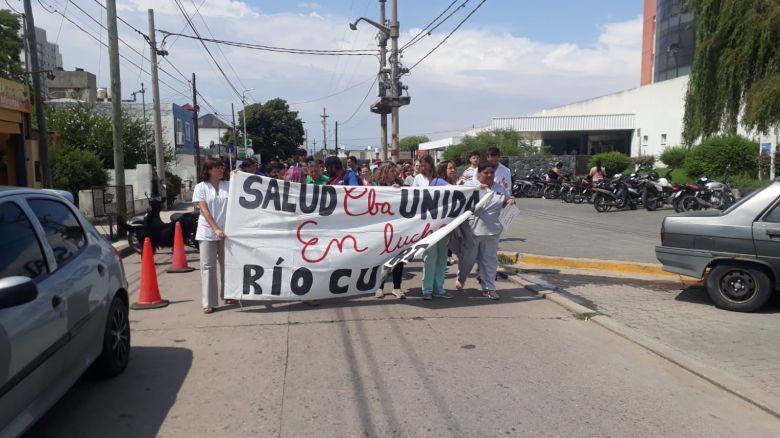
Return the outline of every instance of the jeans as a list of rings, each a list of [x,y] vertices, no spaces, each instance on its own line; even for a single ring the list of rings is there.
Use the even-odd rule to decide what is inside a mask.
[[[400,289],[402,280],[404,267],[405,263],[397,263],[392,270],[392,280],[394,289]],[[380,287],[380,288],[384,288],[385,281],[384,278]]]
[[[424,266],[423,271],[423,285],[422,290],[424,295],[432,294],[445,294],[444,283],[447,265],[448,238],[445,237],[435,244],[427,249],[423,255]]]
[[[473,244],[463,245],[469,249],[460,254],[459,263],[458,280],[463,284],[471,271],[475,262],[478,264],[479,274],[482,284],[483,290],[496,290],[495,279],[498,265],[497,254],[500,235],[473,236]]]
[[[225,240],[211,241],[200,240],[199,244],[202,284],[202,302],[203,308],[214,307],[218,306],[218,298],[224,298],[225,260]],[[218,277],[217,269],[219,269],[219,284]]]

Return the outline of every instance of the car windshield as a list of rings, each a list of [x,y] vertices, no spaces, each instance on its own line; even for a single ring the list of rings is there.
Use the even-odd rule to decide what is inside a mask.
[[[773,184],[770,184],[759,190],[753,192],[747,196],[740,198],[738,201],[722,212],[722,215],[726,215],[733,211],[748,200],[770,187]]]

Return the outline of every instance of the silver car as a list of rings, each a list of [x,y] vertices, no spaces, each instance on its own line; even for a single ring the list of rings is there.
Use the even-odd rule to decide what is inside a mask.
[[[13,187],[0,187],[0,436],[14,436],[22,433],[47,411],[90,366],[107,376],[117,375],[125,369],[128,363],[130,344],[127,285],[121,260],[114,249],[67,199],[53,192]]]
[[[749,312],[757,310],[766,304],[780,283],[780,197],[780,178],[763,189],[744,198],[724,211],[698,211],[665,218],[661,230],[662,245],[656,247],[656,255],[666,271],[698,278],[706,277],[706,285],[708,293],[718,307],[734,311]]]

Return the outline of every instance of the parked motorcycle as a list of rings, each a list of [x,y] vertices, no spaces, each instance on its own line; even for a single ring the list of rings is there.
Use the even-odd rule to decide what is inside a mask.
[[[671,172],[668,172],[664,177],[660,177],[656,171],[651,171],[643,182],[642,199],[642,203],[648,211],[653,211],[670,202],[670,198],[674,192],[674,188],[671,184]]]
[[[612,208],[621,209],[628,207],[635,211],[640,201],[641,196],[638,190],[630,185],[628,181],[631,177],[621,174],[616,174],[609,180],[598,186],[592,188],[591,190],[594,194],[593,201],[595,209],[599,212],[605,212],[611,210]]]
[[[708,177],[704,176],[697,181],[698,191],[694,194],[686,194],[679,202],[680,208],[684,211],[713,208],[723,210],[729,207],[735,202],[735,198],[727,181],[710,181]]]
[[[185,243],[194,248],[198,248],[198,243],[195,237],[198,225],[199,213],[196,206],[196,212],[176,213],[171,216],[171,222],[163,222],[160,216],[163,200],[158,197],[148,198],[149,206],[143,218],[127,224],[119,224],[127,233],[127,240],[130,247],[138,253],[142,254],[143,242],[147,236],[151,239],[152,246],[155,251],[161,247],[173,247],[176,222],[180,222]]]

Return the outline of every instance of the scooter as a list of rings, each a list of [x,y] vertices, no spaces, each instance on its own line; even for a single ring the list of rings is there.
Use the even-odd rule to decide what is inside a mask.
[[[177,213],[171,215],[171,222],[163,222],[160,216],[161,209],[164,199],[157,197],[150,197],[146,194],[150,204],[143,218],[126,224],[119,224],[119,227],[127,231],[128,246],[141,255],[145,238],[150,237],[154,252],[161,247],[173,247],[176,222],[180,222],[185,243],[194,248],[198,248],[198,243],[195,237],[198,225],[199,213],[196,206],[195,212]]]

